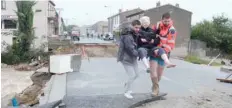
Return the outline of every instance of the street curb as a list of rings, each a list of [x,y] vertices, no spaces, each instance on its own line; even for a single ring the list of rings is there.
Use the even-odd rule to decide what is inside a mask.
[[[52,88],[52,84],[54,83],[54,79],[55,75],[52,75],[51,79],[46,83],[46,87],[43,89],[44,95],[45,96],[41,96],[39,102],[39,106],[47,104],[49,96],[50,93]]]
[[[60,106],[58,105],[62,103],[62,100],[60,100],[50,103],[45,104],[41,106],[38,107],[40,108],[57,108],[57,106]]]
[[[55,102],[60,100],[64,100],[63,99],[66,94],[66,74],[62,74],[60,75],[53,75],[46,88],[44,91],[45,93],[45,97],[40,98],[40,106],[42,105],[46,105],[46,104]]]
[[[60,75],[54,75],[54,81],[52,85],[52,86],[48,100],[48,103],[60,100],[64,99],[63,98],[66,94],[66,75],[68,74],[62,74]]]

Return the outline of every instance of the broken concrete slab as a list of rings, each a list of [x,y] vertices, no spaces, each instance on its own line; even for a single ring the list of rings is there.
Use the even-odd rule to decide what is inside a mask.
[[[46,104],[61,100],[63,99],[66,94],[66,74],[62,74],[60,75],[53,75],[51,79],[47,84],[47,85],[44,89],[45,96],[40,98],[40,106],[46,105]]]
[[[137,93],[135,94],[131,94],[135,97],[132,99],[128,99],[121,94],[107,95],[89,96],[77,96],[79,97],[73,96],[68,96],[63,99],[65,100],[63,100],[66,105],[67,108],[103,108],[133,108],[139,106],[148,102],[154,101],[156,100],[160,100],[160,98],[150,96],[152,95],[148,93],[140,93],[142,94]]]
[[[39,62],[38,61],[34,61],[30,63],[29,66],[34,66],[39,65]]]
[[[56,77],[52,76],[50,80],[46,83],[45,88],[43,88],[43,94],[45,95],[41,96],[40,97],[39,103],[40,101],[39,106],[47,104],[49,97],[52,87],[53,81],[54,83],[54,78]]]
[[[222,66],[221,69],[221,71],[229,73],[232,73],[232,66]]]
[[[33,73],[31,77],[30,77],[34,85],[38,85],[42,87],[45,86],[46,82],[49,81],[50,77],[51,79],[52,74],[47,72],[37,72]]]
[[[49,98],[48,103],[63,99],[64,95],[65,97],[66,91],[66,74],[61,74],[63,75],[54,75],[54,80],[50,94]]]
[[[44,67],[37,69],[36,72],[49,72],[49,68],[47,67]]]
[[[59,101],[55,101],[50,103],[44,104],[38,107],[41,108],[57,108],[57,107],[61,102],[62,104],[62,100],[57,100]],[[60,107],[59,106],[59,108],[60,108]]]

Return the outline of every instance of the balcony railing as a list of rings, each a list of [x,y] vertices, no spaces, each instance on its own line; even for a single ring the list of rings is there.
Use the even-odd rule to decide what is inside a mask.
[[[52,19],[56,18],[56,11],[54,10],[48,10],[48,18]]]
[[[16,36],[17,30],[18,29],[2,29],[1,31],[1,35],[4,36]]]

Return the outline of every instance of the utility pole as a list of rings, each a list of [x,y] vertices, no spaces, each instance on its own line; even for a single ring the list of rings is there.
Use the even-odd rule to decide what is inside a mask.
[[[61,30],[62,23],[61,25],[62,21],[61,23],[61,11],[63,11],[63,8],[56,8],[56,9],[58,12],[58,27],[59,35],[62,34],[63,34],[63,30]]]

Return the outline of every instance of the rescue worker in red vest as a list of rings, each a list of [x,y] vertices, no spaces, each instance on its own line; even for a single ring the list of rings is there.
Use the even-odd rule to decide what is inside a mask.
[[[156,38],[160,38],[160,42],[158,46],[159,47],[155,46],[152,50],[153,54],[150,57],[150,68],[151,70],[150,75],[152,83],[152,94],[153,96],[157,96],[159,92],[159,84],[158,84],[161,79],[161,77],[163,73],[165,64],[167,64],[167,65],[168,68],[177,66],[169,61],[169,58],[171,50],[173,50],[175,45],[176,31],[174,27],[173,28],[173,23],[170,16],[170,13],[166,13],[162,15],[162,20],[157,23],[157,25],[152,27],[155,31],[156,33]]]

